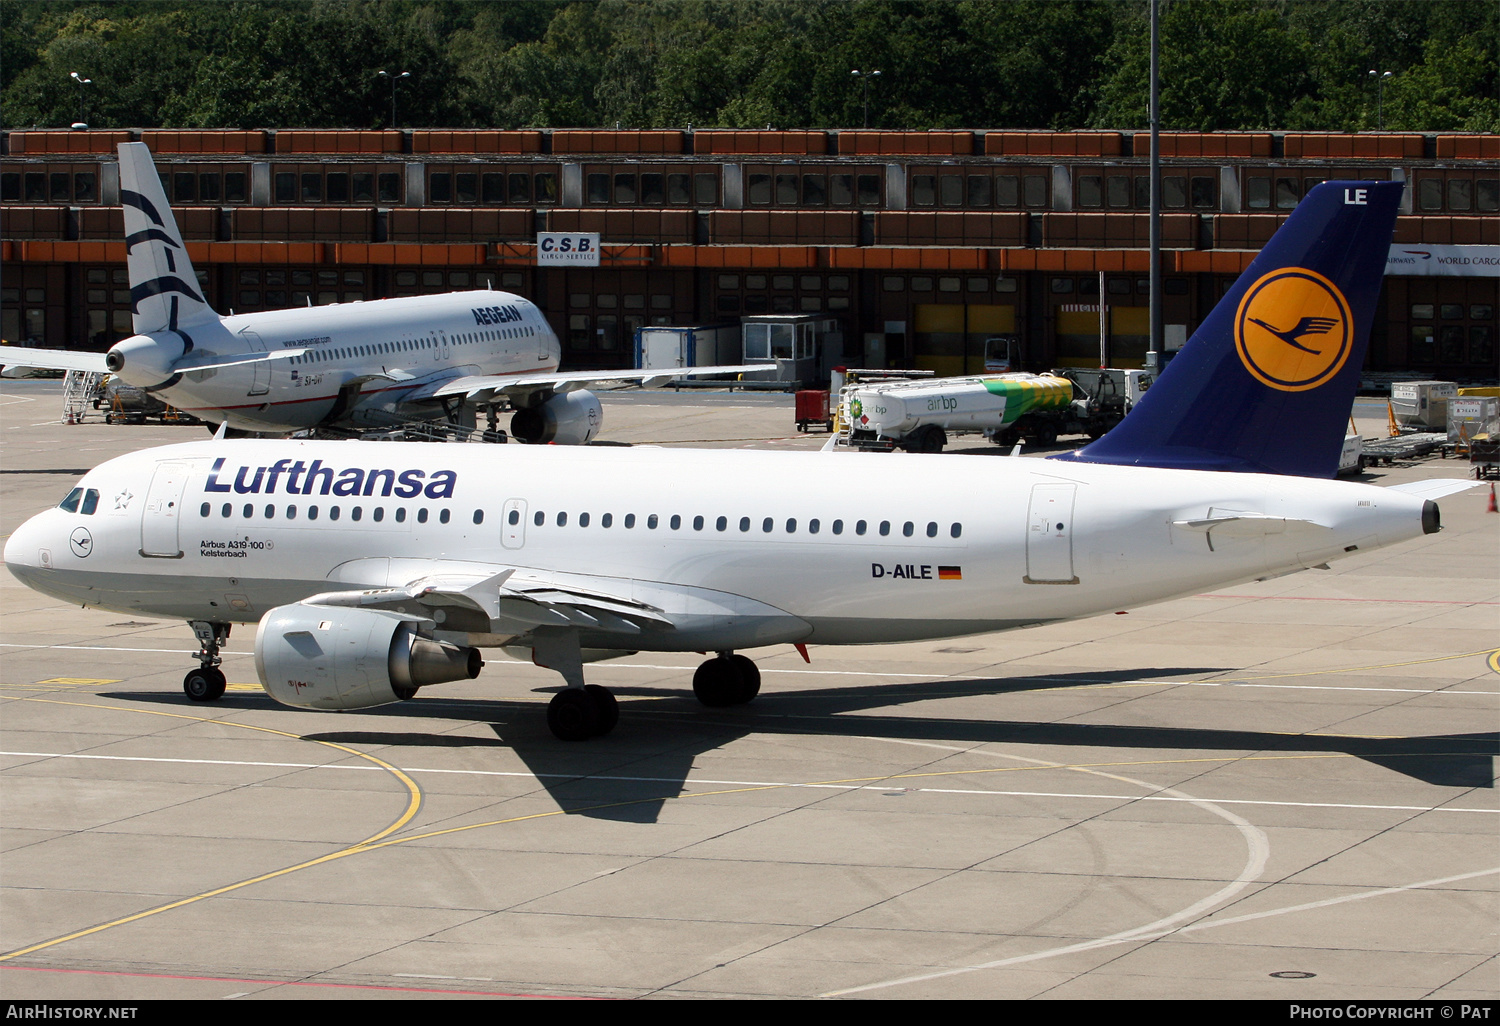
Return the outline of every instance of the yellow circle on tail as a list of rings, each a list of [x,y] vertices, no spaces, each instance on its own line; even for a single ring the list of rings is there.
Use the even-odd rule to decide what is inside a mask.
[[[1302,391],[1320,387],[1338,374],[1352,350],[1353,325],[1348,303],[1337,287],[1324,276],[1303,268],[1283,267],[1262,276],[1246,292],[1234,319],[1234,334],[1237,351],[1244,366],[1258,381],[1282,391]]]

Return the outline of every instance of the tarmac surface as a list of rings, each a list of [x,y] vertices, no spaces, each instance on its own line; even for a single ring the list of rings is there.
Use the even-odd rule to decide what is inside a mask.
[[[495,654],[478,680],[432,688],[412,703],[352,714],[305,713],[274,704],[255,683],[252,628],[237,627],[225,659],[229,694],[208,707],[187,702],[179,684],[197,648],[185,624],[64,606],[0,573],[0,987],[5,999],[577,997],[622,998],[1217,998],[1493,1001],[1500,996],[1500,826],[1495,777],[1500,700],[1500,515],[1487,512],[1488,487],[1441,499],[1443,532],[1311,571],[1118,614],[1004,634],[888,646],[755,651],[764,690],[750,707],[709,711],[690,694],[695,656],[644,654],[588,667],[621,700],[620,726],[607,738],[577,745],[554,741],[544,722],[556,675]],[[121,452],[189,438],[203,427],[62,425],[59,381],[1,381],[0,386],[0,534],[62,498],[82,471]],[[794,432],[790,395],[690,393],[607,394],[604,438],[630,443],[817,448],[827,436]],[[1438,459],[1366,473],[1372,484],[1467,475],[1467,464]],[[1365,434],[1383,433],[1384,405],[1358,408]],[[950,449],[1006,459],[995,446],[958,438]]]

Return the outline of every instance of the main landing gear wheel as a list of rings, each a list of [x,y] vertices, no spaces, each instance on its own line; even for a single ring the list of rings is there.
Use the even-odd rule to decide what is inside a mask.
[[[760,673],[754,662],[748,658],[737,654],[723,654],[702,663],[694,674],[693,689],[700,702],[708,707],[717,708],[747,703],[757,697],[760,687]]]
[[[549,728],[558,739],[566,741],[580,741],[608,734],[617,725],[619,714],[617,702],[609,690],[599,685],[587,685],[583,688],[570,687],[554,696],[548,707],[547,719]]]
[[[183,685],[184,692],[189,699],[198,702],[209,702],[219,699],[226,691],[226,677],[216,666],[189,671],[184,678]]]

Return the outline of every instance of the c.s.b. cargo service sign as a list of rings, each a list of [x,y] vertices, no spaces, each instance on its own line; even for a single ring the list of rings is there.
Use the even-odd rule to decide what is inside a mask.
[[[538,232],[537,237],[537,266],[599,266],[600,238],[599,233],[570,233]]]

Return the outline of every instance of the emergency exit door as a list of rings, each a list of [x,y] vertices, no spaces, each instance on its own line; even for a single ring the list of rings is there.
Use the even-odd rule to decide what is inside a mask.
[[[1059,482],[1033,485],[1027,527],[1027,573],[1024,579],[1028,584],[1078,584],[1073,567],[1072,529],[1076,484]]]
[[[525,521],[527,513],[527,502],[521,499],[509,499],[504,505],[502,512],[502,546],[508,549],[518,549],[524,546],[525,528]]]
[[[177,462],[165,462],[158,465],[149,487],[142,514],[140,555],[161,558],[179,558],[183,555],[179,542],[179,528],[182,511],[182,499],[189,472],[189,464]]]
[[[269,361],[251,363],[252,379],[246,395],[250,397],[265,395],[269,392],[271,365]],[[267,351],[267,346],[259,334],[246,328],[239,333],[252,352],[262,353]]]

